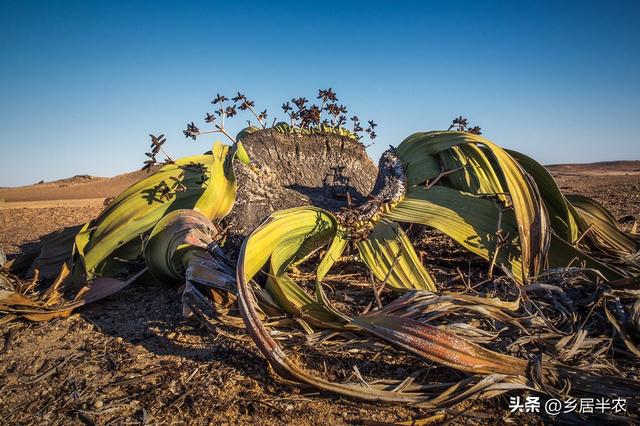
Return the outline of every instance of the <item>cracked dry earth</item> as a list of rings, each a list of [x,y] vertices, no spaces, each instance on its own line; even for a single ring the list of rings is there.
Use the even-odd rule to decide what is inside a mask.
[[[427,417],[437,413],[403,407],[371,404],[290,386],[279,382],[269,371],[267,364],[249,341],[229,339],[212,333],[193,320],[182,318],[178,288],[143,280],[100,302],[80,310],[70,317],[45,323],[14,322],[0,326],[0,424],[274,424],[369,424],[392,423]],[[33,250],[36,237],[61,227],[81,223],[97,215],[103,206],[98,201],[88,200],[84,204],[65,207],[45,203],[41,206],[13,206],[9,203],[0,204],[0,245],[11,257],[20,252]],[[562,175],[557,178],[563,190],[592,196],[613,210],[615,215],[640,214],[640,176],[588,176]],[[469,405],[464,414],[451,420],[453,424],[542,424],[544,419],[524,414],[509,414],[505,396]],[[459,266],[464,270],[468,262],[462,261]],[[426,363],[407,368],[424,368]],[[447,250],[439,246],[437,252]]]

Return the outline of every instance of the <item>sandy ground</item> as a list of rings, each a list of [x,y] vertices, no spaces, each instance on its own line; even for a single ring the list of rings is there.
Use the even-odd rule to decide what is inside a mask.
[[[0,328],[0,424],[246,424],[366,424],[405,421],[434,414],[421,410],[364,403],[283,385],[270,375],[265,361],[250,342],[229,340],[212,334],[193,321],[184,319],[180,314],[180,302],[176,287],[142,281],[107,299],[79,311],[70,317],[45,323],[15,322]],[[0,203],[0,246],[11,255],[32,250],[37,237],[65,226],[82,223],[96,216],[102,209],[102,197],[81,200],[27,201],[30,197],[23,196],[21,201]],[[557,181],[564,190],[592,196],[609,206],[617,217],[627,214],[640,215],[640,175],[572,175],[560,174]],[[541,424],[541,419],[508,413],[504,397],[480,403],[452,423],[457,424]]]
[[[83,200],[26,201],[0,203],[0,247],[7,253],[10,258],[21,252],[32,252],[40,236],[62,228],[66,226],[79,224],[90,220],[98,215],[102,211],[104,199],[85,199]]]

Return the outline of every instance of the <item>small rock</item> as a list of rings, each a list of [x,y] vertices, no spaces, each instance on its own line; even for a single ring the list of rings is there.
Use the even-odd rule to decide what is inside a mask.
[[[93,406],[97,409],[101,409],[104,405],[104,403],[102,399],[99,398],[95,400]]]

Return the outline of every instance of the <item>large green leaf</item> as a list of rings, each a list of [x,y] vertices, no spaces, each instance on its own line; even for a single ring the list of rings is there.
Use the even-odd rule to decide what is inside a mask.
[[[114,275],[126,264],[120,260],[131,261],[140,257],[142,250],[142,236],[152,228],[163,216],[172,211],[182,209],[196,209],[212,220],[224,217],[230,210],[235,199],[236,184],[232,173],[225,173],[225,165],[229,152],[229,147],[220,143],[215,143],[211,155],[201,155],[185,158],[163,167],[151,176],[138,182],[118,196],[108,208],[76,236],[76,248],[79,256],[76,260],[76,265],[88,279],[98,275]],[[163,181],[170,186],[177,185],[175,181],[180,181],[178,188],[183,189],[173,193],[169,199],[161,199],[156,189]]]
[[[549,213],[550,221],[553,231],[559,236],[568,242],[572,244],[579,238],[580,234],[579,226],[575,211],[561,192],[553,178],[546,168],[531,158],[521,153],[510,150],[506,150],[510,155],[515,158],[518,162],[535,181],[541,196]]]
[[[373,229],[367,238],[356,243],[357,247],[363,260],[379,281],[386,282],[391,288],[402,289],[424,289],[436,292],[436,287],[433,279],[423,266],[415,252],[410,240],[402,229],[397,223],[382,219]]]
[[[243,255],[243,261],[247,269],[254,274],[269,261],[269,272],[266,287],[276,303],[284,310],[313,324],[328,327],[335,327],[341,325],[335,315],[307,293],[289,277],[286,271],[289,266],[330,242],[336,233],[337,225],[335,217],[329,212],[313,207],[300,207],[274,213],[259,227],[254,231],[249,239]]]
[[[502,201],[506,205],[510,204],[506,194],[507,190],[503,186],[500,177],[487,153],[477,145],[471,144],[458,145],[447,150],[440,152],[440,159],[447,170],[460,170],[447,175],[447,180],[452,188],[475,195],[483,195],[494,196]]]
[[[593,234],[595,234],[595,238],[590,238],[594,243],[606,251],[612,251],[623,256],[637,257],[640,246],[640,242],[637,237],[631,234],[624,232],[617,221],[608,210],[594,200],[587,197],[576,195],[568,195],[567,198],[575,208],[588,227],[592,227]]]
[[[422,224],[439,230],[448,235],[472,252],[488,260],[492,259],[498,243],[496,234],[498,230],[500,211],[497,203],[487,199],[458,191],[447,187],[437,186],[429,189],[422,187],[414,187],[410,188],[405,198],[387,214],[386,218],[401,222]],[[508,210],[503,212],[500,227],[507,240],[500,248],[497,255],[497,264],[506,266],[518,280],[522,277],[521,271],[520,250],[513,211]]]
[[[415,163],[425,165],[429,162],[426,158],[460,145],[471,144],[485,147],[495,160],[496,170],[490,172],[491,166],[486,170],[482,168],[482,176],[496,176],[501,175],[506,184],[514,211],[519,235],[522,257],[522,280],[526,281],[531,277],[537,275],[544,266],[544,260],[550,240],[550,229],[546,210],[537,190],[536,185],[517,162],[503,149],[481,136],[463,132],[445,131],[418,133],[411,135],[400,144],[397,149],[397,154],[405,164],[407,170]],[[426,179],[434,174],[433,167],[428,166],[424,174]],[[414,170],[411,178],[415,181],[421,181]],[[476,155],[476,159],[482,158]]]

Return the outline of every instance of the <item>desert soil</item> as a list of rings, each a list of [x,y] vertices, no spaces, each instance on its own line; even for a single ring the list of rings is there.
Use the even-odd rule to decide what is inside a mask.
[[[0,424],[268,424],[367,424],[400,422],[436,414],[414,409],[365,403],[288,386],[277,381],[269,371],[266,363],[250,342],[236,341],[214,335],[194,321],[182,318],[177,288],[152,282],[140,282],[103,301],[80,310],[70,317],[45,323],[14,322],[0,327]],[[102,209],[102,199],[116,194],[137,178],[135,174],[118,180],[116,185],[110,185],[110,180],[80,178],[0,192],[0,218],[0,246],[10,257],[35,250],[38,237],[62,227],[82,223],[96,216]],[[628,214],[640,216],[640,175],[636,172],[564,169],[556,165],[553,170],[563,191],[591,196],[611,208],[617,218]],[[464,415],[453,420],[454,424],[496,423],[507,424],[539,424],[542,419],[508,413],[504,397],[468,407]]]

